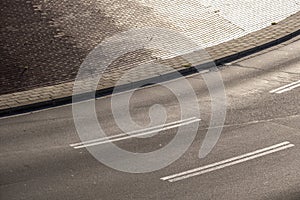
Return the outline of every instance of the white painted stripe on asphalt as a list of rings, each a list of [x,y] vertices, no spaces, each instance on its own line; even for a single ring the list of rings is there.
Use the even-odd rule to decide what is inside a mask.
[[[275,93],[280,94],[284,92],[288,91],[300,86],[299,83],[300,85],[300,80],[297,81],[284,86],[278,88],[270,91],[270,93]]]
[[[296,146],[293,144],[289,144],[289,145],[281,147],[268,151],[264,152],[260,154],[256,154],[256,155],[239,160],[229,163],[205,170],[193,173],[194,174],[189,174],[185,176],[180,177],[168,180],[170,182],[174,182],[178,181],[192,177],[200,175],[214,171],[227,167],[234,165],[251,160],[264,156],[280,151]]]
[[[76,146],[92,143],[107,140],[109,140],[125,136],[132,135],[142,132],[149,131],[154,129],[158,129],[169,126],[176,124],[183,123],[189,121],[191,121],[197,119],[196,117],[192,117],[187,119],[176,121],[169,123],[160,125],[147,128],[130,132],[126,133],[119,134],[107,137],[101,138],[96,139],[82,142],[71,144],[69,145],[73,147]]]
[[[79,149],[87,147],[99,145],[111,142],[115,142],[124,140],[134,138],[140,136],[148,135],[154,133],[162,131],[164,131],[176,128],[182,126],[183,126],[197,122],[201,121],[201,119],[197,119],[196,117],[196,119],[184,122],[185,123],[181,123],[166,127],[157,129],[150,131],[140,133],[132,135],[127,135],[119,138],[113,139],[107,139],[97,142],[96,142],[85,144],[78,146],[73,146],[74,149]]]
[[[272,146],[249,153],[239,156],[228,159],[215,163],[205,166],[197,168],[183,172],[168,176],[161,178],[161,180],[172,182],[174,182],[188,178],[206,173],[220,169],[237,164],[243,162],[250,160],[266,155],[279,151],[295,146],[294,145],[287,141]]]
[[[300,83],[296,85],[294,85],[292,86],[283,90],[282,90],[275,93],[280,94],[294,89],[298,87],[300,87]]]

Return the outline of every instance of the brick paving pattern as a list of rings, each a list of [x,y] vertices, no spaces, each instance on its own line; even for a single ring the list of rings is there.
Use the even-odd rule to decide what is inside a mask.
[[[0,97],[0,112],[12,111],[22,107],[43,102],[54,102],[58,99],[69,97],[72,95],[73,82],[80,65],[88,53],[100,42],[106,37],[125,30],[124,23],[114,21],[105,14],[105,12],[89,3],[85,4],[78,0],[63,3],[63,6],[70,7],[69,13],[65,13],[66,8],[61,8],[62,4],[57,1],[47,4],[37,0],[30,1],[2,0],[1,5],[1,22],[0,71],[1,75],[0,80],[1,84]],[[277,24],[249,34],[245,36],[206,49],[213,60],[218,60],[252,48],[260,46],[300,30],[300,11]],[[154,59],[146,49],[126,55],[114,62],[106,72],[98,86],[99,90],[113,87],[123,74],[140,62]],[[168,73],[167,69],[159,71],[154,67],[131,75],[128,82],[134,82]],[[191,65],[181,56],[170,59],[157,61],[178,70],[186,69]],[[141,14],[136,19],[132,19],[133,23],[141,26],[159,23],[164,27],[173,28],[170,24],[153,20],[148,22]],[[132,6],[132,10],[143,9],[151,15],[150,11],[145,8],[137,8],[133,5],[125,4],[129,7]],[[203,62],[194,57],[194,65]],[[60,30],[59,23],[63,23],[64,30]],[[66,18],[78,19],[78,21],[67,20]],[[69,25],[76,22],[79,26]],[[103,2],[109,4],[109,0]],[[114,11],[121,8],[114,8]]]
[[[152,26],[156,24],[166,27],[171,27],[162,22],[157,20],[151,14],[149,8],[139,6],[130,2],[103,0],[104,1],[90,0],[54,1],[32,0],[23,1],[15,0],[2,0],[0,10],[1,23],[0,52],[0,72],[1,74],[0,79],[1,87],[0,94],[3,94],[31,89],[43,86],[51,85],[74,80],[79,67],[83,60],[91,50],[105,38],[132,27]],[[111,15],[122,15],[115,22]]]

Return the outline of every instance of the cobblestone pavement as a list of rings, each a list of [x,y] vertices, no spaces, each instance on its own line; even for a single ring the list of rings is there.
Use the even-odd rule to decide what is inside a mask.
[[[69,98],[72,94],[73,83],[80,65],[89,52],[103,39],[134,27],[149,27],[158,25],[163,28],[177,30],[176,23],[158,16],[153,7],[146,6],[132,1],[111,1],[105,0],[100,2],[95,0],[54,1],[30,0],[26,1],[4,0],[1,3],[1,38],[0,55],[1,59],[0,76],[1,87],[0,94],[0,113],[12,112],[16,110],[49,103],[56,103],[60,100]],[[226,60],[222,58],[238,58],[240,51],[245,53],[249,50],[260,48],[269,43],[279,41],[292,36],[291,34],[297,35],[300,27],[300,11],[273,25],[241,37],[206,48],[212,59],[219,63]],[[145,50],[141,50],[126,55],[115,61],[105,73],[97,88],[102,91],[113,87],[121,76],[138,63],[155,59],[152,52]],[[150,67],[145,71],[136,73],[131,75],[129,83],[166,74],[168,70],[159,70]],[[172,67],[177,70],[190,69],[191,63],[181,56],[168,59],[160,59],[159,62]],[[193,55],[193,65],[203,62],[203,60],[197,60],[197,56]]]

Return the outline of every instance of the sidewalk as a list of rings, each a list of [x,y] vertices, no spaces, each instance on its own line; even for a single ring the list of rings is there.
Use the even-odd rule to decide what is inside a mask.
[[[234,60],[258,51],[278,44],[286,41],[300,34],[300,12],[295,14],[278,23],[236,39],[231,40],[211,47],[205,48],[217,65]],[[73,83],[74,78],[77,72],[76,68],[69,67],[64,73],[61,80],[51,82],[51,77],[45,77],[48,86],[41,88],[42,84],[29,87],[23,91],[18,92],[10,91],[2,92],[0,99],[0,116],[26,111],[43,107],[71,102]],[[132,67],[132,63],[125,63],[119,62],[110,70],[104,74],[103,78],[99,84],[97,94],[102,95],[109,94],[112,90],[116,83],[123,74]],[[158,71],[154,68],[150,68],[145,71],[130,75],[130,82],[124,86],[124,90],[134,87],[134,83],[146,79],[167,76],[169,71]],[[173,58],[160,61],[183,73],[188,73],[193,71],[194,69],[187,61],[180,56]],[[65,47],[59,51],[65,52],[65,56],[71,56],[74,63],[82,62],[82,55],[87,54],[77,50],[73,53],[71,48]],[[39,64],[47,65],[51,58],[46,53],[42,57],[46,60],[37,62]],[[56,65],[60,66],[64,66],[64,61],[55,60]],[[48,76],[52,75],[60,72],[54,71],[52,72],[50,68],[45,68],[49,70]],[[59,40],[65,39],[56,33],[53,37]],[[17,70],[28,70],[30,63],[26,63],[29,65]],[[57,49],[52,49],[49,53],[55,58],[55,54],[52,55]],[[192,64],[203,64],[203,61],[199,60]],[[115,29],[111,27],[111,33]],[[73,63],[67,63],[70,67]],[[59,84],[56,83],[63,82]]]

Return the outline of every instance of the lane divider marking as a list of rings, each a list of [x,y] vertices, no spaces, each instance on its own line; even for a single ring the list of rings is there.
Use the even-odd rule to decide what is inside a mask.
[[[300,87],[300,80],[295,82],[294,82],[284,86],[278,88],[270,91],[270,93],[274,93],[279,94],[292,90],[298,87]]]
[[[180,123],[197,119],[196,117],[191,117],[193,118],[190,118],[173,122],[161,125],[156,126],[143,129],[130,132],[126,133],[119,134],[103,138],[100,138],[83,142],[75,143],[70,145],[71,147],[90,143],[101,141],[108,140],[120,137],[131,135],[133,135],[137,133],[148,131],[155,129],[158,129],[164,127],[169,126]]]
[[[179,173],[164,177],[160,178],[161,180],[171,182],[175,182],[189,178],[196,176],[197,176],[228,167],[234,165],[251,160],[270,154],[290,148],[295,146],[296,145],[289,143],[291,142],[286,141],[266,148],[254,151],[250,153],[245,154],[235,157],[218,162],[208,165],[190,170]]]
[[[201,121],[202,120],[195,117],[191,117],[193,118],[190,118],[173,122],[148,128],[140,130],[134,131],[128,133],[124,133],[107,137],[86,141],[78,143],[71,144],[69,145],[75,149],[78,149],[93,146],[99,145],[111,142],[115,142],[133,138],[141,136],[149,135],[155,133],[172,129],[182,126],[184,126],[197,122]]]

